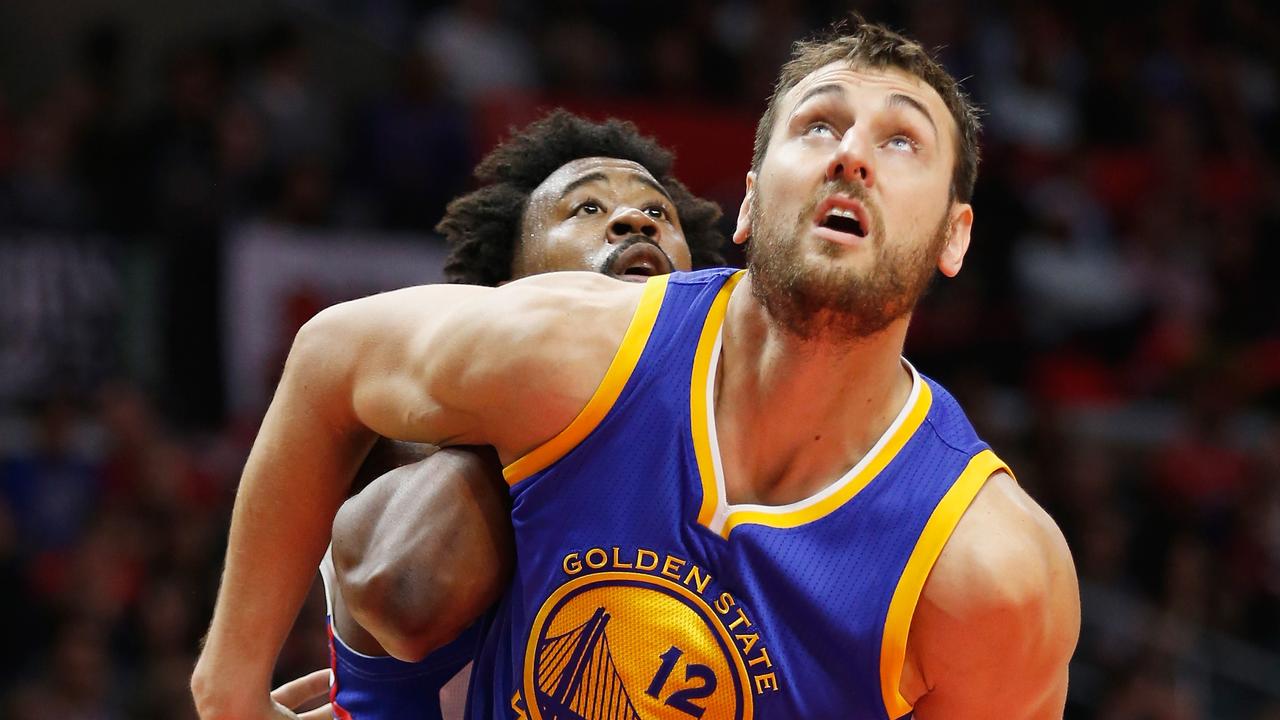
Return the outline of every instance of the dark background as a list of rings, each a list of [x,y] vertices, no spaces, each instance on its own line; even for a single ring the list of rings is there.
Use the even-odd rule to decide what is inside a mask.
[[[417,2],[410,0],[19,2],[0,3],[0,588],[0,717],[15,718],[190,718],[187,679],[211,610],[235,485],[267,396],[231,371],[235,333],[259,323],[272,343],[261,379],[266,389],[295,328],[322,305],[370,288],[291,280],[264,305],[233,313],[242,271],[230,260],[248,228],[267,229],[268,245],[384,256],[388,247],[440,255],[431,230],[448,198],[467,188],[469,168],[507,129],[558,103],[595,116],[624,116],[677,149],[677,175],[736,215],[754,124],[790,43],[850,9],[841,3],[726,0],[633,3],[611,0]],[[1280,296],[1274,276],[1280,256],[1280,21],[1267,1],[1055,3],[855,2],[852,6],[930,45],[987,111],[973,245],[961,277],[937,286],[915,319],[907,356],[956,392],[983,433],[1066,532],[1082,579],[1084,626],[1073,669],[1068,718],[1279,718],[1280,709]],[[282,680],[326,663],[318,608],[308,607],[309,625],[291,641],[280,664]]]

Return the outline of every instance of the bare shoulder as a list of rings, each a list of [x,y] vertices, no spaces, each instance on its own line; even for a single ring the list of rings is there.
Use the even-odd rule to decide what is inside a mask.
[[[924,719],[986,717],[998,709],[1007,717],[1060,718],[1065,697],[1068,663],[1079,634],[1079,590],[1071,554],[1059,527],[1009,475],[1002,471],[990,477],[959,522],[938,559],[924,587],[908,639],[908,653],[921,685],[912,693],[918,696],[916,717]]]
[[[622,282],[594,272],[558,272],[527,277],[494,289],[485,305],[474,309],[492,323],[490,329],[505,334],[514,343],[528,340],[593,339],[592,345],[615,345],[627,327],[644,291],[645,285]]]
[[[449,335],[423,346],[422,364],[432,368],[429,376],[437,380],[432,394],[484,419],[476,425],[486,434],[452,439],[457,442],[495,445],[506,463],[543,443],[569,424],[588,402],[604,377],[624,337],[644,293],[644,285],[625,283],[590,272],[567,272],[533,276],[499,287],[456,319],[448,330]],[[438,354],[439,347],[453,348],[448,354]]]
[[[1074,585],[1074,568],[1066,541],[1056,523],[1016,482],[1008,473],[1001,471],[989,478],[961,519],[943,550],[924,589],[925,599],[978,610],[1020,606],[1046,599],[1053,593]]]

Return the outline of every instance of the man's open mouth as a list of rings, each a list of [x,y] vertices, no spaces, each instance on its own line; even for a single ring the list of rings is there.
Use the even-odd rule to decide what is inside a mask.
[[[856,215],[847,209],[835,208],[828,213],[819,226],[854,235],[865,238],[866,233]]]
[[[857,200],[841,195],[832,195],[820,204],[815,223],[820,227],[858,238],[866,238],[870,228],[866,208]]]
[[[643,282],[651,277],[670,273],[674,268],[671,260],[660,248],[647,240],[637,240],[623,246],[608,266],[607,273],[620,279],[635,282]]]

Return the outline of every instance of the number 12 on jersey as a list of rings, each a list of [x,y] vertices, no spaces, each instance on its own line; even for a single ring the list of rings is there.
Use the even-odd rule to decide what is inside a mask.
[[[706,710],[690,701],[707,697],[715,691],[717,683],[715,675],[711,668],[705,665],[689,663],[685,667],[685,682],[700,681],[701,684],[687,686],[672,693],[664,700],[666,705],[695,718],[701,718]],[[660,699],[669,679],[684,651],[673,645],[660,656],[661,664],[645,692],[654,699]]]

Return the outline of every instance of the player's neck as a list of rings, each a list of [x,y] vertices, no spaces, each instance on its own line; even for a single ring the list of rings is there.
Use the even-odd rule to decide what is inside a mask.
[[[739,490],[757,497],[730,498],[735,502],[786,503],[806,497],[837,478],[871,448],[900,411],[911,389],[911,377],[900,361],[908,320],[900,319],[878,334],[855,341],[817,338],[801,339],[779,328],[750,294],[750,287],[740,287],[733,293],[727,313],[716,390],[716,418],[726,478],[737,473]]]
[[[849,338],[838,333],[801,337],[781,327],[751,294],[752,277],[748,274],[734,291],[727,310],[723,338],[723,358],[732,362],[732,371],[741,370],[759,399],[798,392],[808,399],[809,395],[820,396],[834,409],[843,407],[853,400],[866,396],[870,388],[879,388],[905,377],[901,357],[909,322],[909,315],[898,319],[880,332],[860,338]],[[795,397],[780,399],[794,404]]]

